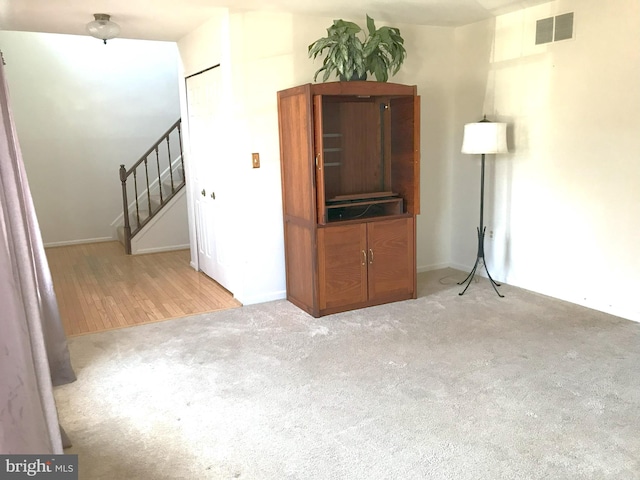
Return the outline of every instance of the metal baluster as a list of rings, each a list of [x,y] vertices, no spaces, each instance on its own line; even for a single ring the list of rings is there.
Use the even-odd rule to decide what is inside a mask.
[[[134,191],[135,196],[136,212],[136,217],[138,229],[140,225],[139,210],[138,194],[137,183],[137,170],[133,170],[134,182],[134,187],[135,193]]]
[[[149,180],[148,169],[148,159],[146,156],[144,162],[145,167],[146,185],[147,198],[149,218],[151,216],[152,212],[150,196]]]
[[[162,206],[164,204],[163,197],[163,193],[161,179],[161,173],[159,159],[159,152],[157,147],[156,145],[155,150],[157,167],[158,177],[158,183],[160,195],[160,202]]]
[[[183,182],[187,183],[186,182],[186,178],[184,166],[183,155],[182,146],[181,125],[181,119],[180,119],[177,124],[179,140],[180,154],[182,173]]]
[[[173,193],[175,189],[174,185],[173,174],[171,155],[170,144],[170,135],[169,133],[166,137],[168,156],[169,169],[171,185],[171,192]]]

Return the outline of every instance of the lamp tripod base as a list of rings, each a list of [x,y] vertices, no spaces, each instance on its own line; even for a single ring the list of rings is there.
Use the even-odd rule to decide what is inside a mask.
[[[462,285],[466,283],[466,285],[463,291],[459,293],[460,296],[464,294],[468,288],[476,274],[479,265],[482,264],[493,288],[499,297],[503,298],[504,296],[496,288],[502,285],[498,283],[491,277],[486,264],[484,254],[484,238],[486,227],[482,227],[482,231],[478,226],[477,230],[478,238],[478,251],[476,260],[473,268],[467,277],[457,285]]]

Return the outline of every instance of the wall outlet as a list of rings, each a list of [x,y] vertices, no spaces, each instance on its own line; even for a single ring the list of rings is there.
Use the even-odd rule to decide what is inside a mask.
[[[260,160],[259,153],[252,153],[252,164],[253,168],[260,168]]]

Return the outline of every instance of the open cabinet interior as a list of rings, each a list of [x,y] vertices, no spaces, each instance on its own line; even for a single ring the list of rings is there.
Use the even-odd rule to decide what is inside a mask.
[[[404,102],[401,97],[359,95],[347,96],[318,95],[314,100],[316,112],[316,159],[317,163],[318,219],[321,224],[333,222],[407,213],[406,195],[413,196],[413,189],[405,187],[405,172],[413,170],[413,142],[404,142],[409,148],[408,155],[403,157],[402,138],[413,138],[413,98],[408,96]],[[395,122],[392,118],[405,118],[403,122]],[[414,204],[414,199],[410,198],[409,206]]]

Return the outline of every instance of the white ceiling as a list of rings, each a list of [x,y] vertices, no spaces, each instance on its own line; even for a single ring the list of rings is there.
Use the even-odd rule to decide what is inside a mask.
[[[216,8],[229,8],[235,11],[251,10],[295,13],[334,18],[362,19],[359,25],[364,26],[365,12],[380,22],[392,24],[414,24],[438,26],[457,26],[471,23],[519,9],[552,1],[548,0],[0,0],[0,29],[85,35],[85,25],[93,19],[93,13],[107,13],[122,28],[121,37],[152,40],[176,41],[202,24],[212,16]]]

